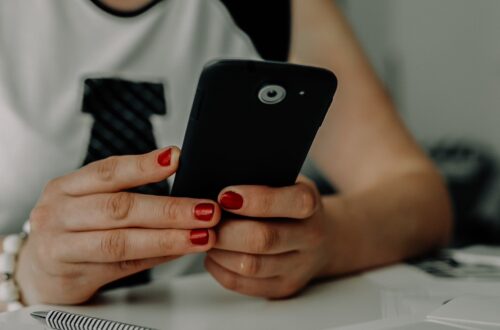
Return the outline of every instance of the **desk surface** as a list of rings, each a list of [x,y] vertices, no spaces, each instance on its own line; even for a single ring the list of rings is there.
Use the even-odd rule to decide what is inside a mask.
[[[168,282],[160,281],[140,287],[115,290],[102,295],[87,305],[58,307],[58,309],[168,330],[185,329],[207,330],[242,329],[322,329],[380,319],[383,315],[382,295],[387,290],[405,290],[443,285],[428,275],[409,266],[399,265],[347,278],[334,280],[313,285],[302,294],[292,299],[273,301],[243,296],[223,289],[207,273],[173,279]],[[49,306],[33,306],[18,312],[0,314],[0,328],[3,330],[20,329],[13,324],[35,325],[37,323],[29,317],[29,311],[49,309]],[[500,283],[494,286],[489,283],[473,289],[491,293],[492,290],[500,294]]]

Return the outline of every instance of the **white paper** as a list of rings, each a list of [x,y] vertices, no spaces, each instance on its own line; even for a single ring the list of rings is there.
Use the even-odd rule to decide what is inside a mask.
[[[464,325],[447,324],[442,322],[437,322],[425,320],[425,316],[415,316],[411,317],[404,317],[382,320],[348,326],[326,329],[324,330],[483,330],[482,328]]]
[[[454,250],[450,250],[452,258],[461,263],[483,265],[488,265],[500,267],[500,247],[494,246],[475,245],[467,248]]]
[[[44,310],[39,308],[39,306],[31,306],[17,311],[0,313],[0,330],[45,330],[46,328],[38,321],[34,319],[30,316],[30,312],[38,310]]]
[[[454,299],[428,315],[428,319],[444,321],[456,323],[457,322],[470,324],[474,324],[500,327],[500,297],[493,297],[465,296]]]
[[[3,330],[43,330],[46,329],[42,326],[31,325],[15,323],[6,323],[0,322],[0,329]]]
[[[444,302],[454,297],[453,295],[437,296],[431,296],[425,289],[417,290],[385,290],[381,292],[382,314],[384,319],[388,319],[406,316],[419,315],[427,315],[443,305]]]

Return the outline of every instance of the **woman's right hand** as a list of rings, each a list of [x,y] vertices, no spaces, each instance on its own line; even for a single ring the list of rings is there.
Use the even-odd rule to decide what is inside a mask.
[[[94,295],[99,288],[108,283],[186,254],[205,251],[211,248],[215,242],[214,227],[220,219],[220,209],[214,201],[135,194],[123,191],[142,185],[165,180],[177,170],[179,149],[172,147],[142,155],[112,157],[92,163],[71,174],[52,180],[46,187],[30,217],[31,232],[19,256],[16,279],[20,287],[24,303],[73,304],[82,303]]]

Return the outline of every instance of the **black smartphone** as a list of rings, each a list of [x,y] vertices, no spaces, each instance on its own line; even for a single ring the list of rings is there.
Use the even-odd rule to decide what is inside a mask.
[[[337,79],[331,71],[319,68],[278,62],[239,60],[222,60],[208,63],[200,77],[183,144],[178,169],[171,192],[173,196],[216,199],[222,189],[231,185],[262,185],[278,187],[294,184],[317,132],[330,106],[337,87]]]

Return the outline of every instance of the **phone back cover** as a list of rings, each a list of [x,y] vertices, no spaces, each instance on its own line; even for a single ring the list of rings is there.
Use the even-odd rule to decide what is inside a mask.
[[[329,71],[321,69],[283,63],[233,60],[217,61],[206,67],[201,76],[182,148],[180,162],[171,195],[187,197],[216,199],[219,192],[227,186],[248,184],[280,187],[293,184],[299,173],[310,147],[331,103],[337,84],[335,76]],[[275,105],[268,105],[261,103],[257,96],[260,88],[267,84],[278,84],[286,88],[287,96],[283,102]]]

